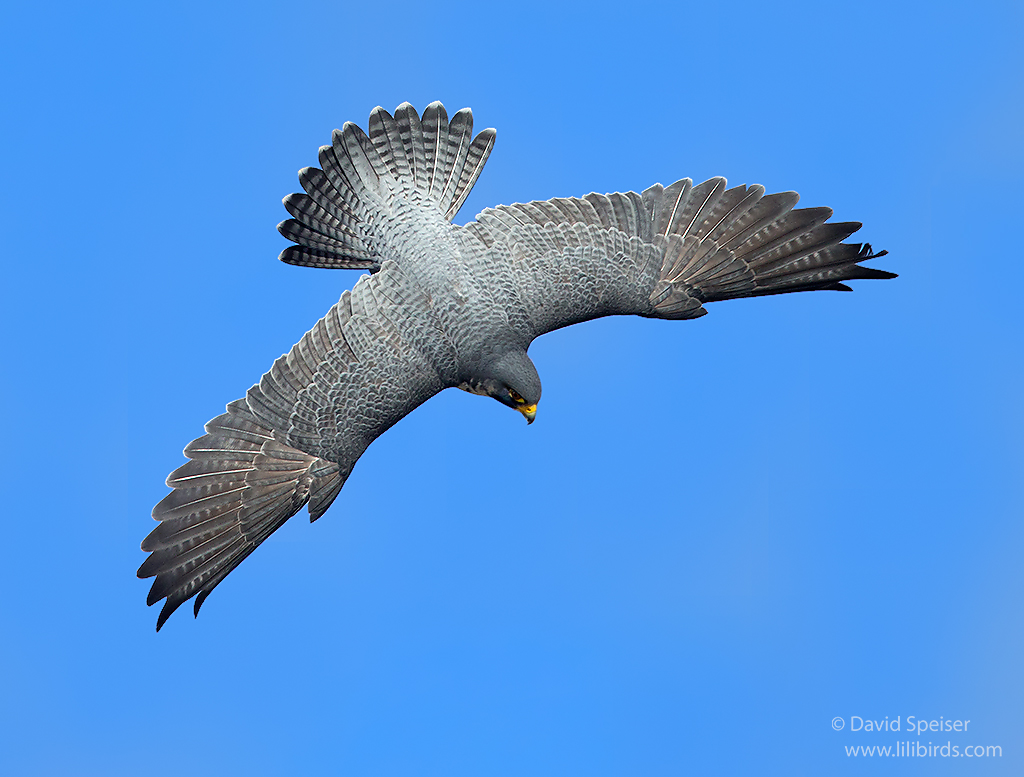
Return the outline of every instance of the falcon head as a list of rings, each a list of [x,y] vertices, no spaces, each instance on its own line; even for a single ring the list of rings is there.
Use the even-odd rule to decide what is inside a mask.
[[[541,386],[539,376],[534,365],[527,355],[525,351],[518,350],[509,352],[485,363],[477,373],[459,387],[470,392],[489,396],[521,413],[529,424],[534,421],[537,407],[541,394]]]

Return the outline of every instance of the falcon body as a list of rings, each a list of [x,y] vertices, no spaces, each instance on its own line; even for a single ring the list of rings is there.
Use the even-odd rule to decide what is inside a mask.
[[[464,228],[451,223],[482,170],[495,140],[493,129],[472,135],[472,115],[467,108],[449,119],[440,103],[432,103],[421,116],[406,102],[392,115],[378,107],[370,116],[368,133],[347,123],[319,153],[320,167],[299,171],[303,191],[283,200],[292,217],[278,227],[294,244],[279,257],[294,266],[370,270],[243,398],[231,403],[184,452],[190,460],[167,478],[172,491],[152,512],[159,524],[141,545],[149,554],[138,576],[155,577],[148,603],[166,599],[156,628],[180,605],[196,595],[196,614],[208,594],[262,541],[307,503],[312,521],[322,515],[337,495],[360,455],[374,439],[437,392],[452,386],[494,398],[533,421],[541,395],[540,379],[526,352],[534,338],[558,328],[611,314],[683,319],[705,315],[705,303],[740,297],[822,289],[849,290],[843,280],[895,277],[858,263],[877,257],[867,245],[842,243],[860,223],[827,223],[831,209],[793,209],[798,197],[794,192],[766,195],[760,186],[728,188],[721,177],[694,186],[689,179],[636,192],[558,199],[486,209]]]

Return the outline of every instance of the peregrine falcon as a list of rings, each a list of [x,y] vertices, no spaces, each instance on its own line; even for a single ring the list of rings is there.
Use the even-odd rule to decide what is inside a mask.
[[[171,491],[152,511],[159,523],[141,544],[150,554],[137,572],[140,578],[155,577],[147,604],[165,599],[156,629],[183,603],[196,595],[195,611],[231,570],[305,504],[313,521],[327,511],[369,443],[441,390],[455,387],[495,399],[533,423],[541,396],[541,381],[527,351],[535,338],[553,330],[603,316],[630,314],[662,319],[692,319],[706,314],[706,303],[735,298],[813,290],[850,290],[844,280],[894,278],[895,274],[860,265],[885,253],[842,242],[862,226],[857,222],[829,223],[831,208],[795,209],[796,192],[768,194],[761,185],[728,187],[720,176],[694,186],[690,178],[636,192],[597,194],[488,208],[463,227],[451,223],[478,178],[495,142],[493,128],[474,135],[471,110],[463,109],[450,118],[437,101],[420,114],[406,102],[392,115],[378,106],[369,116],[368,133],[347,122],[319,152],[319,165],[298,172],[302,190],[283,199],[291,217],[277,227],[292,242],[279,259],[296,266],[369,271],[242,398],[230,403],[183,452],[189,460],[166,479]]]

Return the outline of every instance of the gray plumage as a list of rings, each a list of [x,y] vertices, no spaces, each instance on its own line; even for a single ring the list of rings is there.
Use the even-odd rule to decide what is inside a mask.
[[[407,103],[391,115],[379,107],[370,115],[368,134],[348,122],[319,153],[320,167],[299,171],[303,192],[283,200],[291,217],[278,228],[293,243],[279,258],[298,266],[370,270],[270,371],[184,450],[189,461],[167,477],[173,491],[152,510],[159,524],[141,545],[150,554],[139,570],[139,577],[155,577],[148,604],[166,598],[156,629],[179,605],[196,595],[196,614],[208,594],[259,544],[307,503],[312,521],[326,512],[368,444],[403,417],[444,388],[456,387],[493,397],[532,420],[542,387],[526,351],[534,338],[555,329],[602,316],[632,314],[655,318],[686,319],[705,315],[705,303],[732,298],[821,289],[848,290],[845,280],[896,276],[858,264],[875,256],[868,245],[841,243],[862,225],[828,222],[830,208],[793,209],[798,197],[794,192],[766,195],[762,186],[728,188],[720,177],[694,186],[689,179],[643,191],[558,199],[489,208],[463,228],[450,223],[477,180],[495,141],[493,129],[472,136],[472,112],[462,109],[449,121],[442,104],[433,102],[421,116]]]

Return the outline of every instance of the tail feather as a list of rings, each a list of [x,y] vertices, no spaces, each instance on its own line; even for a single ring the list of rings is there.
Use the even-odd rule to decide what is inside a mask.
[[[206,424],[207,434],[189,444],[184,453],[190,460],[170,474],[167,483],[174,490],[154,508],[153,517],[160,522],[141,545],[150,554],[137,572],[140,578],[155,577],[148,599],[149,605],[166,598],[157,623],[157,631],[181,604],[197,594],[196,613],[211,591],[265,539],[309,501],[311,493],[316,495],[316,505],[310,509],[312,519],[320,516],[340,490],[342,478],[336,465],[281,444],[255,417],[244,399],[229,404],[227,412]]]
[[[303,225],[344,247],[321,248],[315,243],[302,243],[285,249],[280,256],[281,260],[291,264],[332,269],[369,269],[373,271],[379,268],[379,261],[361,233],[359,217],[353,213],[354,201],[344,204],[343,195],[335,189],[324,170],[308,167],[299,171],[299,180],[306,194],[293,193],[284,198],[285,209],[295,218],[281,222],[278,228],[288,239],[293,239],[292,231]],[[328,147],[323,147],[320,152],[322,159]]]
[[[382,176],[386,174],[383,164],[368,138],[360,127],[352,122],[345,122],[341,130],[335,129],[332,133],[332,148],[337,164],[336,170],[347,183],[360,205],[367,192],[379,196],[383,193],[380,186]]]
[[[393,116],[379,106],[369,117],[369,135],[352,122],[333,132],[331,145],[322,147],[319,156],[321,169],[307,168],[299,173],[305,194],[292,194],[285,198],[285,206],[293,218],[280,223],[279,232],[298,245],[285,249],[280,258],[289,264],[327,268],[367,269],[376,273],[384,259],[398,257],[397,242],[402,239],[400,225],[395,225],[394,211],[400,200],[426,217],[450,221],[461,207],[480,174],[492,148],[496,134],[490,128],[474,136],[471,110],[463,108],[450,121],[443,106],[435,101],[419,116],[409,103],[401,104]]]
[[[414,180],[415,166],[409,157],[405,143],[403,142],[397,119],[398,111],[394,118],[384,109],[378,106],[370,114],[368,125],[368,135],[375,148],[382,163],[387,169],[387,175],[394,180]]]
[[[426,146],[420,117],[411,104],[405,102],[396,109],[394,119],[409,165],[411,174],[408,179],[412,187],[421,191],[428,182],[425,177],[426,169]]]
[[[449,168],[448,161],[449,150],[448,135],[449,126],[446,111],[440,103],[435,102],[428,105],[421,118],[426,156],[427,180],[423,191],[432,200],[440,202],[444,173]]]

